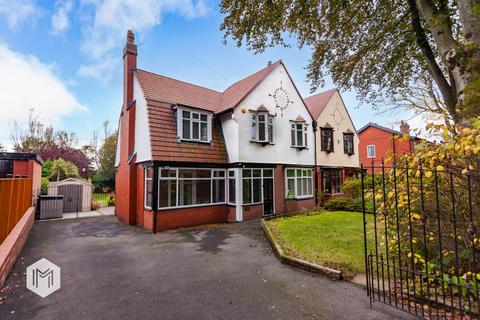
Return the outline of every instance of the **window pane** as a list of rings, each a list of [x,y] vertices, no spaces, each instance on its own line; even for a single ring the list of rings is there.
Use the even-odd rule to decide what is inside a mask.
[[[229,177],[235,177],[235,171],[231,170],[227,171],[229,172]]]
[[[295,179],[287,179],[287,198],[295,197]]]
[[[152,178],[153,176],[153,168],[151,167],[146,167],[145,173],[145,177],[148,178]]]
[[[272,177],[273,175],[273,170],[269,169],[264,169],[263,172],[263,176],[266,177]]]
[[[192,139],[196,139],[197,141],[200,137],[200,133],[199,130],[200,130],[199,126],[199,122],[194,121],[192,124]]]
[[[182,111],[182,115],[184,119],[190,119],[190,112],[188,111]]]
[[[185,139],[190,139],[190,121],[191,120],[183,119],[183,125],[182,123],[183,129],[182,138]]]
[[[293,169],[288,169],[287,172],[287,177],[295,177],[295,170]]]
[[[257,169],[253,170],[253,177],[261,177],[261,170]]]
[[[179,177],[182,178],[211,178],[211,170],[205,169],[180,169],[179,172]]]
[[[296,185],[297,191],[296,189],[296,194],[297,196],[301,196],[303,195],[302,186],[302,180],[301,178],[297,178],[296,181],[297,182]]]
[[[202,114],[201,117],[201,121],[203,122],[207,122],[208,120],[208,116],[204,114]]]
[[[192,118],[195,119],[199,119],[199,114],[197,113],[192,113]]]
[[[194,204],[207,204],[211,202],[211,186],[212,180],[193,180],[195,188],[194,190],[195,190]]]
[[[273,118],[272,116],[268,116],[268,140],[269,142],[273,142]]]
[[[261,185],[261,179],[253,179],[253,202],[256,203],[261,202],[261,192],[262,194]]]
[[[161,172],[161,177],[176,177],[176,170],[164,169],[162,169]]]
[[[159,205],[159,207],[169,207],[176,206],[176,180],[160,180]]]
[[[146,197],[145,198],[145,206],[151,208],[152,206],[152,197],[153,185],[153,181],[151,180],[146,180],[146,188],[145,193]]]
[[[243,169],[242,172],[243,173],[243,177],[251,177],[251,170],[249,169]]]
[[[302,130],[297,128],[297,146],[301,146],[305,145],[303,143],[303,134]],[[298,128],[298,125],[297,126]]]
[[[258,140],[260,141],[264,141],[266,140],[265,131],[265,122],[260,122],[258,123],[259,127],[258,130],[259,130],[258,134],[259,134]]]
[[[201,140],[204,141],[208,141],[208,124],[206,122],[202,122],[201,125]]]
[[[251,203],[251,179],[243,179],[243,203],[246,204]]]
[[[312,179],[311,177],[307,179],[307,194],[311,196],[312,194],[313,196],[312,185]]]
[[[302,184],[303,182],[302,189],[302,193],[303,191],[302,195],[305,196],[308,194],[308,183],[309,179],[307,178],[302,178]]]
[[[235,203],[236,201],[236,192],[235,183],[235,179],[229,179],[229,202],[231,203]]]
[[[221,170],[214,170],[213,172],[213,176],[216,177],[225,177],[225,171]]]
[[[213,203],[225,202],[225,180],[221,179],[217,179],[219,180],[214,180],[212,181],[213,185],[212,184],[212,189],[213,195],[212,193]]]
[[[297,177],[301,177],[302,175],[302,170],[301,169],[297,169],[296,171],[296,175]]]
[[[192,180],[179,180],[179,206],[183,206],[195,204],[193,202],[193,185],[194,181]]]

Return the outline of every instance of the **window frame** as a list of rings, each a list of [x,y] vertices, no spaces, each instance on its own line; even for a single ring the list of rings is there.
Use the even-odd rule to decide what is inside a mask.
[[[242,200],[241,205],[244,206],[248,206],[262,204],[264,203],[263,192],[263,183],[264,179],[274,179],[274,177],[275,173],[273,168],[242,168],[240,172],[241,176],[241,181],[242,191],[241,189],[242,196]],[[252,202],[247,203],[243,202],[245,201],[245,197],[243,197],[243,181],[246,180],[251,180],[250,197],[252,201]],[[258,202],[253,202],[253,179],[260,180],[260,201]],[[253,175],[253,171],[256,170],[260,170],[260,176],[258,177],[254,177]],[[263,172],[267,170],[268,170],[272,172],[272,176],[265,176]],[[244,177],[244,171],[245,171],[248,170],[251,172],[250,177]]]
[[[321,127],[320,130],[320,146],[322,151],[325,151],[329,153],[334,152],[334,132],[333,128],[327,127]],[[325,148],[324,141],[324,132],[326,132],[326,131],[330,132],[331,136],[331,141],[330,146],[326,147]]]
[[[153,208],[153,193],[154,185],[153,187],[154,170],[155,170],[153,166],[145,166],[144,169],[144,209],[149,210],[151,211]],[[151,181],[152,185],[151,198],[151,204],[149,207],[147,204],[147,192],[148,194],[147,187],[147,181]],[[151,172],[151,178],[150,176],[149,178],[147,173],[150,168]]]
[[[274,144],[274,126],[273,122],[274,116],[267,112],[252,112],[250,119],[250,141],[255,143],[270,144]],[[264,123],[263,135],[264,133],[264,138],[262,141],[260,138],[260,123]],[[260,122],[260,116],[264,116],[264,120]]]
[[[376,145],[367,145],[367,158],[370,159],[376,158]],[[371,156],[369,150],[372,146],[373,148],[373,156]]]
[[[173,209],[190,208],[208,206],[224,205],[227,204],[228,190],[228,186],[227,182],[228,178],[227,173],[227,169],[217,168],[186,167],[165,167],[158,167],[158,176],[157,199],[157,210],[161,211],[166,210]],[[180,181],[184,180],[210,180],[210,202],[208,203],[187,205],[179,205],[179,195]],[[160,193],[161,181],[165,181],[168,180],[176,180],[176,206],[160,207]],[[179,170],[210,170],[210,178],[179,178]],[[220,202],[213,202],[213,180],[224,180],[224,201]],[[161,177],[161,170],[175,170],[175,177]],[[224,177],[215,177],[214,172],[224,172]]]
[[[9,178],[13,177],[14,169],[14,160],[10,159],[0,159],[0,178]]]
[[[290,125],[291,147],[293,148],[306,149],[308,146],[308,141],[307,137],[308,124],[302,121],[303,122],[295,121],[290,121]],[[301,133],[302,141],[302,145],[298,144],[298,134],[299,130]],[[298,125],[301,125],[301,129],[298,128]]]
[[[287,167],[284,172],[285,180],[285,199],[288,200],[294,199],[295,200],[299,200],[310,199],[314,197],[315,190],[314,189],[314,172],[313,168],[297,167]],[[303,195],[299,195],[297,185],[298,187],[298,180],[304,181],[302,180],[306,178],[310,178],[311,193]],[[288,198],[288,191],[292,191],[288,189],[288,184],[289,180],[294,180],[295,189],[293,198]],[[288,177],[288,171],[294,171],[294,177]],[[307,171],[310,171],[310,177],[307,173],[306,177],[302,174]],[[298,171],[296,170],[301,170],[301,176],[297,176]],[[303,182],[299,185],[301,185],[303,190]],[[307,190],[308,192],[308,185]]]
[[[346,132],[347,133],[343,133],[343,139],[344,149],[344,153],[348,155],[353,155],[355,154],[354,137],[354,133],[350,133]],[[352,148],[351,152],[345,147],[347,147],[346,140],[347,136],[350,140],[351,138],[351,144]]]
[[[236,192],[237,192],[236,187],[236,173],[235,169],[228,169],[227,172],[227,179],[226,177],[227,183],[227,195],[228,199],[227,202],[229,205],[236,205],[237,201]],[[233,202],[231,201],[230,194],[231,189],[230,186],[230,181],[233,180],[234,192],[234,196],[235,198]],[[233,174],[231,177],[230,173],[234,173]]]
[[[184,107],[176,106],[177,128],[177,136],[180,141],[186,142],[207,143],[211,143],[212,137],[212,113],[206,111]],[[190,136],[188,139],[183,136],[183,131],[184,123],[183,125],[184,117],[184,112],[189,112],[190,116],[188,119],[189,122]],[[206,124],[207,128],[207,139],[202,141],[202,124]],[[198,123],[198,139],[193,138],[193,129],[194,123]],[[206,116],[206,120],[202,120],[202,116]],[[199,116],[196,118],[194,118],[194,114]]]

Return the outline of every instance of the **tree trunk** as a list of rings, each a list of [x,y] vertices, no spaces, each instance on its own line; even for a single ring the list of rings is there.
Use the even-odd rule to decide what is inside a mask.
[[[460,64],[465,60],[460,58],[464,53],[453,37],[448,18],[449,12],[440,12],[430,0],[416,0],[418,10],[428,25],[433,39],[438,49],[442,60],[452,76],[451,84],[455,84],[455,90],[457,97],[457,102],[462,101],[464,90],[470,79],[470,71],[467,66]]]
[[[463,35],[465,40],[470,41],[476,44],[477,50],[480,48],[480,14],[474,12],[474,6],[480,7],[480,0],[457,0],[457,5],[459,13],[460,22],[462,26]]]

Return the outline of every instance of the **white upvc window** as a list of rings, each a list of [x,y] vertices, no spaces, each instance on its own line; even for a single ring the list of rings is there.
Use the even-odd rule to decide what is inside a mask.
[[[153,167],[144,167],[144,208],[152,211],[153,188]]]
[[[179,138],[183,141],[187,141],[202,142],[207,143],[211,142],[212,132],[212,115],[207,112],[203,112],[188,108],[181,107],[177,107],[177,134]]]
[[[367,158],[375,158],[376,156],[376,146],[374,145],[368,145],[367,148]]]
[[[228,203],[231,204],[236,204],[236,179],[235,170],[233,169],[229,169],[228,172]]]
[[[251,113],[251,141],[256,142],[269,143],[273,143],[273,115],[271,115],[266,112],[260,112],[256,113]]]
[[[181,207],[190,207],[226,203],[226,169],[186,168],[159,168],[158,199],[158,205],[159,209],[163,209]]]
[[[291,145],[292,147],[301,148],[306,148],[307,146],[307,129],[308,125],[306,123],[302,122],[298,122],[292,121],[291,124]]]
[[[285,170],[286,183],[285,187],[286,187],[285,197],[288,199],[294,198],[295,199],[309,198],[313,197],[313,173],[312,169],[308,168],[289,168]]]

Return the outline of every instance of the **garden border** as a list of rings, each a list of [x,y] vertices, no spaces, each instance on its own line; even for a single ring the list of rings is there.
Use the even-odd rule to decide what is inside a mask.
[[[299,213],[295,213],[291,214],[286,214],[278,215],[271,217],[261,218],[261,224],[262,228],[275,254],[280,260],[282,263],[308,271],[326,276],[334,280],[342,280],[344,279],[342,271],[338,270],[328,267],[320,265],[315,264],[301,259],[291,257],[285,254],[282,249],[280,245],[276,242],[272,233],[269,227],[267,226],[266,221],[277,219],[282,217],[299,215]]]

